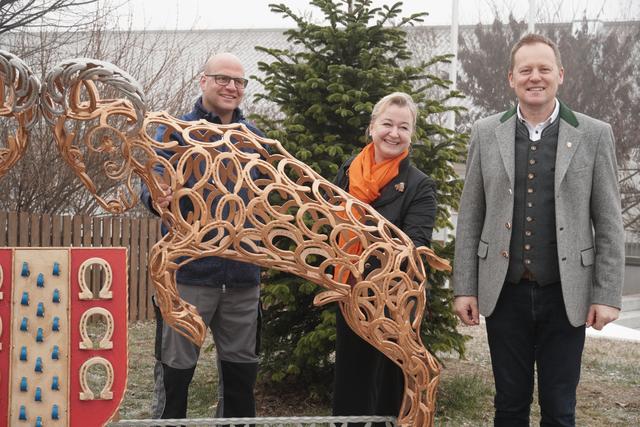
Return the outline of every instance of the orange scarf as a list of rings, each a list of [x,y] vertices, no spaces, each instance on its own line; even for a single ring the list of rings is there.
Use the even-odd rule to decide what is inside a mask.
[[[349,193],[364,203],[370,204],[378,198],[382,189],[398,175],[400,162],[408,156],[408,150],[403,151],[400,155],[392,159],[376,164],[374,155],[375,153],[374,143],[369,143],[354,159],[349,168]],[[342,267],[336,266],[336,276],[338,282],[347,283],[349,278],[349,272]],[[344,247],[351,240],[355,237],[355,233],[345,232],[340,234],[338,241],[339,246]],[[362,253],[362,244],[358,241],[347,247],[346,252],[355,255]],[[358,215],[353,211],[354,216]]]

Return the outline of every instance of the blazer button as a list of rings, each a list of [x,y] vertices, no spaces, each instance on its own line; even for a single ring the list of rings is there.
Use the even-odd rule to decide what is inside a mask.
[[[529,251],[531,249],[531,245],[529,244],[525,244],[524,246],[524,250],[527,251]]]
[[[512,226],[510,222],[507,222],[505,225],[506,229],[511,229]]]
[[[508,259],[509,257],[509,255],[507,251],[502,251],[501,254],[505,259]]]
[[[529,216],[527,216],[526,219],[527,222],[532,222],[533,220],[533,218]]]
[[[531,260],[530,259],[526,259],[524,260],[525,264],[529,265],[531,264]]]

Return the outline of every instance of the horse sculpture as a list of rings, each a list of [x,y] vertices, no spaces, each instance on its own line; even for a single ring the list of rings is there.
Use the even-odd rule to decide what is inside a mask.
[[[405,234],[370,207],[329,182],[285,151],[280,142],[255,135],[242,124],[216,125],[203,120],[194,122],[181,121],[163,112],[147,112],[143,91],[131,76],[109,63],[88,59],[73,59],[60,64],[48,73],[41,94],[42,111],[53,132],[61,155],[105,210],[119,214],[135,205],[139,196],[137,177],[147,185],[154,201],[163,195],[160,184],[168,184],[172,189],[172,202],[165,210],[153,204],[169,231],[150,251],[149,270],[159,307],[166,322],[197,345],[202,345],[207,330],[194,307],[181,299],[177,291],[175,276],[180,266],[202,257],[215,256],[229,258],[291,273],[316,283],[325,289],[313,300],[316,305],[337,302],[349,326],[360,336],[400,366],[404,372],[405,392],[398,425],[431,426],[434,420],[435,398],[440,369],[437,361],[423,346],[419,332],[425,306],[426,262],[436,270],[450,269],[448,264],[427,247],[416,248]],[[118,183],[117,191],[100,195],[91,176],[104,175]],[[98,155],[106,157],[102,170],[86,170],[86,159]],[[352,286],[336,280],[333,273],[336,268],[349,271],[356,283]],[[185,218],[178,207],[181,199],[188,199],[194,209]],[[347,247],[359,241],[364,251],[359,255],[348,254]],[[164,140],[156,141],[153,136],[162,125]],[[184,144],[171,140],[171,134],[181,134]],[[195,178],[195,186],[185,187],[188,178]],[[344,247],[338,244],[341,236],[348,241]]]

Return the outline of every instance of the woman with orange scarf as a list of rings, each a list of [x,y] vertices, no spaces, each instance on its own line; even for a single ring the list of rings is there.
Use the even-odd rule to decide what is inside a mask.
[[[382,98],[374,107],[367,132],[371,141],[360,153],[348,161],[339,169],[335,183],[358,199],[369,204],[383,216],[402,230],[411,238],[416,246],[429,246],[436,215],[435,182],[411,164],[408,155],[416,124],[417,108],[411,97],[404,93],[396,92]],[[404,387],[402,370],[379,351],[363,340],[351,330],[338,309],[337,318],[336,357],[333,396],[333,414],[337,416],[363,415],[397,416],[401,405]],[[358,251],[358,247],[350,247],[347,252]],[[348,277],[341,278],[348,283]]]

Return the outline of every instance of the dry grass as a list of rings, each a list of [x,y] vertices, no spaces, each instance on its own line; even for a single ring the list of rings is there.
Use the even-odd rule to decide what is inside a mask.
[[[640,426],[640,343],[607,340],[599,338],[587,337],[583,357],[581,380],[578,390],[577,415],[576,426]],[[444,358],[445,367],[443,374],[439,400],[449,395],[450,384],[455,384],[466,378],[474,379],[466,390],[461,390],[458,405],[464,409],[451,412],[448,407],[455,406],[445,400],[445,407],[440,412],[440,420],[451,426],[477,426],[492,425],[493,381],[488,347],[484,327],[474,328],[462,328],[462,332],[472,337],[467,346],[467,359]],[[535,397],[532,409],[532,425],[539,425],[539,410]],[[488,386],[489,392],[480,394],[472,392],[478,389],[484,390]]]
[[[155,361],[154,352],[155,322],[149,321],[141,321],[129,324],[129,369],[127,390],[120,409],[120,419],[150,419],[150,411],[153,388],[153,370]],[[217,401],[217,373],[214,353],[203,349],[194,377],[189,396],[190,402],[188,416],[192,418],[212,417],[215,412],[215,405]],[[212,339],[208,336],[203,348],[210,347]]]
[[[640,343],[613,341],[587,337],[585,348],[581,383],[578,390],[577,425],[591,427],[640,426]],[[443,372],[438,398],[438,420],[436,425],[457,426],[487,426],[492,424],[493,383],[489,355],[484,328],[464,328],[462,332],[472,337],[468,344],[466,361],[453,357],[443,357],[445,368]],[[122,419],[137,419],[148,418],[153,386],[153,346],[154,322],[137,322],[130,325],[129,370],[128,388],[120,413]],[[297,389],[286,395],[281,394],[275,395],[267,390],[257,390],[258,416],[322,415],[330,412],[328,404],[309,401]],[[213,352],[203,352],[191,386],[189,417],[212,417],[215,409],[217,377]],[[532,410],[532,425],[539,424],[539,412],[535,401]],[[207,340],[205,347],[211,344]]]

